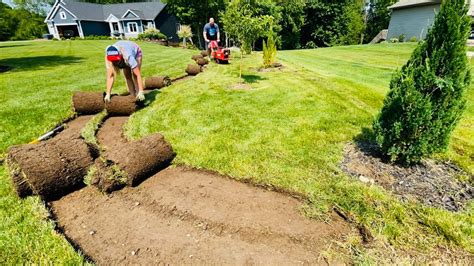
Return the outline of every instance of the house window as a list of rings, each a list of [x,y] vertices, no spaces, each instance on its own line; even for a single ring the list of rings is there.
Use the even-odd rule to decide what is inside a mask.
[[[66,19],[66,15],[64,11],[61,11],[60,14],[60,18],[62,19]]]
[[[118,23],[112,23],[113,27],[113,31],[118,32],[119,32],[119,28]]]
[[[147,27],[148,28],[154,28],[153,22],[151,21],[149,21]]]
[[[176,32],[180,31],[181,29],[181,24],[180,23],[176,23],[175,27],[176,25]]]
[[[129,30],[130,33],[134,33],[138,32],[137,23],[133,22],[129,22],[128,24]]]

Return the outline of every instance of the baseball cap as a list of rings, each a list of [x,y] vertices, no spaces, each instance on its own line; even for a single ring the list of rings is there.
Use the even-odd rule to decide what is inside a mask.
[[[106,56],[108,61],[114,62],[122,60],[122,56],[119,51],[115,46],[114,46],[111,45],[106,48]]]

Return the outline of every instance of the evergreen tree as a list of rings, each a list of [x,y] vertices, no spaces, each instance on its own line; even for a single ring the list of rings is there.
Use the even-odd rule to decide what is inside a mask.
[[[466,42],[470,29],[470,18],[467,14],[468,8],[464,0],[444,0],[433,25],[427,36],[425,41],[420,43],[405,66],[393,76],[390,85],[390,90],[384,102],[384,106],[373,125],[377,141],[382,151],[391,157],[391,161],[397,161],[407,164],[416,163],[420,161],[422,157],[445,150],[448,146],[450,135],[465,109],[465,94],[470,82],[470,72],[466,55]]]

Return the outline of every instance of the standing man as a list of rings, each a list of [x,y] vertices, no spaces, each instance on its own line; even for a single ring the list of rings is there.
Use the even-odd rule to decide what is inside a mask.
[[[218,25],[215,23],[213,18],[210,18],[208,23],[204,26],[203,35],[206,45],[207,50],[209,57],[211,54],[211,50],[209,45],[210,43],[210,41],[217,41],[219,44],[220,38],[220,34]]]

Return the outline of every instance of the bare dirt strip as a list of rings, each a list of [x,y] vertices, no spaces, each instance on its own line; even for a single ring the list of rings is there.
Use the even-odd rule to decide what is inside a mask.
[[[300,213],[301,202],[287,195],[258,188],[209,172],[187,169],[183,167],[169,167],[146,180],[137,187],[128,187],[108,195],[102,194],[94,187],[86,187],[49,204],[59,227],[69,240],[95,262],[99,264],[220,264],[320,264],[325,262],[320,254],[335,240],[342,240],[350,231],[350,225],[337,215],[332,215],[327,223],[308,219]],[[121,132],[127,117],[107,119],[97,134],[99,142],[105,149],[106,153],[121,142],[125,141]]]

